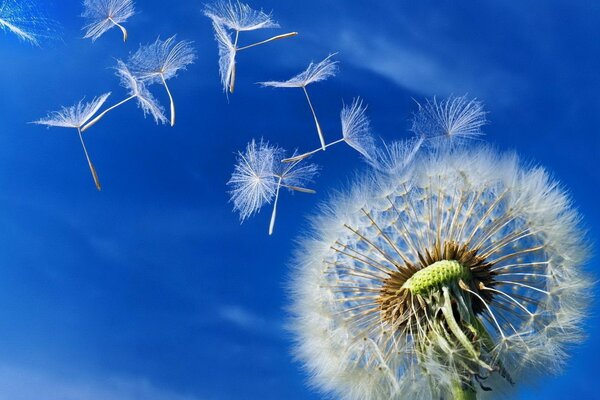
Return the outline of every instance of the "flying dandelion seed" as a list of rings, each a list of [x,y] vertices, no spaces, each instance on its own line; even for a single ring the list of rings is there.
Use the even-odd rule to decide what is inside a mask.
[[[129,96],[123,100],[108,108],[82,127],[82,133],[94,125],[108,113],[126,103],[134,99],[138,99],[138,106],[142,109],[145,118],[149,113],[154,119],[156,124],[168,122],[165,116],[163,108],[154,97],[150,91],[146,88],[145,84],[134,75],[123,61],[117,59],[117,65],[115,69],[117,75],[120,79],[121,85],[129,91]]]
[[[307,189],[305,186],[311,183],[318,171],[318,167],[313,164],[306,164],[298,162],[290,163],[283,163],[279,160],[285,157],[285,152],[282,148],[270,145],[268,142],[252,140],[247,146],[245,152],[239,152],[237,163],[231,178],[228,183],[231,188],[230,194],[234,207],[234,211],[238,211],[242,222],[249,217],[257,213],[265,204],[270,204],[273,200],[273,208],[269,228],[269,236],[273,233],[276,218],[279,195],[282,187],[292,191],[315,194],[315,190]]]
[[[310,63],[306,70],[286,81],[271,81],[258,83],[265,87],[288,88],[302,88],[307,100],[314,119],[322,150],[324,151],[327,147],[324,136],[306,87],[312,83],[322,81],[334,76],[337,71],[337,61],[332,61],[331,58],[336,54],[331,54],[324,60],[316,64]]]
[[[370,121],[366,115],[366,106],[363,106],[361,98],[355,98],[350,106],[344,106],[340,114],[342,130],[342,138],[325,145],[326,148],[344,142],[360,153],[369,161],[376,149],[375,143],[371,131]],[[323,150],[323,148],[319,148],[312,151],[298,155],[294,157],[282,160],[284,162],[291,162],[300,160],[308,157],[318,152]]]
[[[558,372],[567,358],[566,349],[582,340],[582,324],[589,295],[589,281],[581,269],[588,256],[584,233],[578,226],[580,218],[563,189],[541,168],[524,168],[515,155],[500,156],[487,148],[446,148],[418,155],[414,162],[400,173],[382,174],[374,181],[372,176],[354,186],[350,194],[339,196],[324,215],[315,220],[315,234],[301,243],[292,285],[294,328],[297,339],[297,354],[311,374],[313,383],[324,391],[348,399],[473,399],[493,395],[500,396],[527,376]]]
[[[134,5],[133,0],[83,0],[84,10],[82,17],[86,18],[89,22],[84,28],[86,31],[84,38],[90,38],[95,41],[106,32],[112,28],[117,27],[121,30],[123,37],[123,41],[126,42],[128,37],[128,32],[122,24],[135,14]]]
[[[24,0],[0,0],[0,30],[5,30],[11,32],[21,39],[34,45],[39,45],[41,39],[52,39],[57,37],[59,29],[58,23],[46,17],[39,9],[34,1]]]
[[[45,118],[33,122],[33,123],[53,127],[73,128],[77,130],[82,147],[97,189],[100,191],[101,187],[97,172],[89,156],[82,134],[82,128],[98,111],[110,95],[110,92],[93,99],[91,102],[85,103],[82,100],[74,106],[64,107],[59,111],[52,112]]]
[[[171,119],[170,117],[171,126],[175,126],[175,105],[173,97],[166,81],[176,76],[179,70],[185,70],[187,66],[191,64],[195,61],[196,55],[191,42],[185,41],[176,42],[176,36],[173,36],[162,42],[159,37],[154,43],[141,46],[135,53],[130,56],[128,63],[129,68],[138,79],[149,84],[159,83],[164,86],[169,97],[170,103]]]
[[[297,31],[275,36],[265,40],[241,47],[238,47],[239,36],[240,32],[250,31],[268,28],[279,28],[279,26],[272,18],[271,14],[266,13],[261,10],[255,10],[245,4],[239,2],[223,1],[219,1],[213,4],[205,5],[204,14],[212,20],[216,40],[219,47],[219,61],[221,81],[225,92],[234,93],[236,74],[236,58],[237,52],[249,49],[263,44],[297,35]],[[232,38],[227,29],[235,31],[235,39]]]
[[[467,140],[477,138],[482,135],[481,128],[486,123],[485,112],[481,103],[475,99],[469,100],[464,96],[459,97],[452,97],[439,102],[435,99],[426,101],[423,105],[419,104],[419,108],[413,117],[413,122],[411,130],[418,136],[422,136],[427,144],[433,147],[443,146],[449,143],[459,144]]]

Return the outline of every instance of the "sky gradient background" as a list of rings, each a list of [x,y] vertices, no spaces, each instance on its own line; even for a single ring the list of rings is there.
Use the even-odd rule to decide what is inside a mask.
[[[406,137],[415,98],[468,94],[483,100],[490,115],[485,140],[503,151],[516,150],[525,160],[545,165],[569,190],[583,215],[592,241],[597,243],[600,230],[599,190],[600,62],[600,4],[596,1],[351,1],[347,0],[251,1],[252,7],[273,10],[283,29],[242,34],[242,45],[293,29],[301,35],[239,54],[236,93],[225,98],[218,79],[217,48],[210,23],[197,0],[137,0],[137,14],[127,24],[130,40],[123,45],[118,29],[111,30],[95,43],[82,38],[79,0],[39,0],[51,16],[63,25],[63,39],[34,48],[0,31],[0,273],[0,400],[143,399],[147,400],[320,399],[305,384],[305,376],[290,355],[291,340],[285,329],[286,283],[295,239],[307,228],[307,218],[332,191],[343,188],[365,165],[351,149],[340,145],[313,159],[324,168],[315,185],[317,196],[282,194],[275,235],[267,237],[268,209],[241,226],[228,201],[226,183],[232,171],[236,153],[252,138],[262,137],[289,149],[311,150],[319,145],[311,117],[301,90],[261,88],[254,82],[285,79],[338,50],[339,76],[309,88],[327,138],[339,137],[339,110],[359,94],[369,105],[369,115],[377,134],[388,139]],[[199,60],[170,83],[177,105],[177,126],[156,126],[132,103],[115,111],[86,133],[87,145],[105,189],[96,193],[75,131],[27,124],[62,106],[112,90],[108,105],[127,97],[110,67],[143,44],[173,35],[194,41]],[[521,399],[600,398],[596,383],[600,333],[599,306],[593,305],[587,344],[575,350],[565,373],[521,392]],[[157,85],[151,90],[168,106],[166,95]]]

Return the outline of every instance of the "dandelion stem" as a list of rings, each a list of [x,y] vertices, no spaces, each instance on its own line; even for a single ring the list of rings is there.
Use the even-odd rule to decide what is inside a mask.
[[[175,124],[175,105],[174,100],[165,79],[163,74],[160,74],[163,84],[166,90],[170,100],[170,105],[171,119],[170,121],[172,128]]]
[[[92,120],[86,124],[81,128],[81,132],[85,132],[88,129],[94,125],[109,112],[116,108],[137,97],[137,95],[133,95],[116,104],[110,107],[101,113]]]
[[[128,33],[126,29],[121,25],[113,20],[112,17],[108,17],[109,22],[110,21],[122,31],[123,35],[123,41],[126,42],[128,38]]]
[[[278,200],[279,195],[282,181],[282,177],[279,177],[274,202],[273,209],[270,222],[269,229],[269,235],[272,235],[274,228],[277,210]]]
[[[239,38],[239,31],[236,31],[235,40],[234,39],[233,50],[234,54],[231,66],[231,70],[229,78],[229,89],[230,93],[233,93],[235,88],[236,72],[236,64],[235,59],[237,54],[238,48],[237,50],[237,45]]]
[[[312,151],[303,154],[288,158],[282,160],[282,162],[288,163],[290,162],[294,162],[302,160],[320,151],[323,151],[323,148],[319,148]],[[325,145],[326,148],[345,141],[345,138],[342,138],[330,143]]]
[[[317,130],[321,144],[321,148],[324,152],[326,150],[326,146],[324,137],[313,106],[305,86],[301,86],[304,92],[308,102],[310,108],[314,118]]]
[[[312,194],[316,194],[316,191],[311,189],[294,186],[289,185],[281,184],[281,186],[289,189],[292,190],[304,193]]]
[[[101,185],[96,171],[90,158],[83,139],[81,129],[77,128],[78,133],[84,152],[87,161],[94,180],[94,182],[98,191],[102,190],[101,189]]]
[[[458,379],[453,382],[452,387],[452,394],[454,400],[476,400],[476,392],[470,387],[465,385]]]
[[[451,300],[449,295],[449,291],[447,287],[442,288],[444,300],[444,305],[440,308],[444,316],[449,329],[458,340],[473,359],[473,360],[489,371],[493,370],[491,367],[479,359],[479,355],[477,351],[473,346],[458,324],[453,313]]]
[[[262,41],[245,46],[238,48],[237,47],[237,51],[241,51],[244,50],[274,41],[298,35],[298,32],[292,32],[284,34],[278,35]]]

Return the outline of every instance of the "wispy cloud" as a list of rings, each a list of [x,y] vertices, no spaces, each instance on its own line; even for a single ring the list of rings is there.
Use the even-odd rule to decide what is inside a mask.
[[[430,49],[422,48],[382,34],[376,36],[370,35],[360,35],[350,30],[340,30],[337,42],[341,44],[341,52],[346,59],[356,66],[370,70],[388,79],[401,87],[425,96],[459,94],[467,93],[503,104],[508,103],[523,90],[525,84],[519,77],[504,70],[498,66],[481,59],[466,61],[464,55],[459,52],[438,53]]]
[[[200,400],[200,398],[170,391],[159,388],[147,380],[132,378],[99,377],[92,379],[80,380],[64,377],[54,376],[49,373],[20,368],[6,365],[1,365],[0,373],[1,398],[15,400],[37,400],[42,398],[46,400],[129,400],[133,399],[156,400]]]
[[[235,326],[240,329],[254,333],[268,336],[275,335],[280,332],[282,328],[282,324],[277,321],[273,321],[255,313],[248,309],[239,305],[226,305],[219,308],[218,313],[219,317],[224,321]]]

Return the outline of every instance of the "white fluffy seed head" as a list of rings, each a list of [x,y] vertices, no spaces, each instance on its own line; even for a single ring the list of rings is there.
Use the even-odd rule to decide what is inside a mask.
[[[106,101],[110,94],[110,92],[97,97],[86,103],[82,100],[70,107],[62,107],[60,111],[56,111],[49,113],[47,117],[34,122],[32,123],[56,127],[73,128],[81,128],[85,123],[91,119]]]
[[[213,28],[215,32],[215,40],[217,41],[219,50],[219,72],[224,92],[228,91],[231,82],[233,69],[235,67],[236,57],[236,50],[230,34],[221,23],[213,20]]]
[[[128,90],[130,96],[135,96],[138,102],[138,106],[142,109],[145,118],[149,114],[154,118],[155,122],[165,124],[167,119],[164,113],[164,108],[160,105],[158,101],[147,88],[145,84],[134,75],[123,61],[117,59],[117,65],[115,68],[115,73],[119,78],[122,86]]]
[[[371,157],[375,150],[375,143],[372,135],[370,122],[366,114],[367,107],[360,98],[355,98],[350,106],[345,105],[340,114],[343,137],[346,143],[364,156],[367,160]]]
[[[228,182],[230,189],[231,200],[234,206],[234,211],[238,211],[242,222],[259,211],[263,205],[270,203],[275,195],[277,188],[277,182],[274,172],[276,156],[279,152],[278,148],[269,144],[261,139],[258,143],[254,140],[248,143],[245,152],[239,152],[237,163],[231,178]]]
[[[83,0],[84,10],[82,16],[88,20],[88,24],[84,28],[86,31],[84,38],[91,38],[93,42],[103,35],[107,31],[118,26],[115,24],[122,24],[135,14],[134,5],[133,0]]]
[[[280,26],[272,19],[272,15],[266,13],[261,10],[254,10],[248,5],[237,1],[220,1],[206,5],[203,13],[213,21],[213,22],[239,32],[244,31],[249,31],[267,28],[276,28]]]
[[[347,399],[410,399],[452,398],[457,381],[463,382],[480,397],[503,397],[513,384],[527,384],[532,376],[557,372],[566,360],[568,346],[580,342],[591,282],[581,268],[588,256],[585,235],[578,226],[580,218],[568,197],[542,168],[524,168],[514,155],[499,155],[486,148],[469,148],[418,155],[412,166],[396,174],[388,173],[362,180],[347,194],[341,194],[330,203],[323,214],[315,218],[313,234],[303,240],[295,258],[292,288],[293,329],[297,340],[296,354],[311,376],[311,382],[325,392]],[[469,274],[448,282],[422,296],[398,285],[397,299],[388,289],[417,271],[428,267],[441,255],[469,264]],[[459,255],[453,245],[469,250]],[[493,388],[491,392],[484,392],[484,386]]]
[[[137,78],[150,84],[155,83],[161,83],[162,79],[167,80],[176,76],[179,70],[185,70],[187,66],[193,63],[197,57],[191,41],[176,41],[175,35],[163,41],[159,37],[153,44],[141,45],[137,51],[129,57],[128,65]]]
[[[334,76],[337,72],[338,68],[338,62],[331,59],[336,54],[330,54],[327,58],[316,64],[312,62],[309,65],[306,70],[286,81],[274,81],[260,82],[260,85],[265,86],[282,88],[305,87],[312,83],[322,81]]]
[[[417,112],[413,116],[412,130],[416,135],[425,139],[425,144],[434,147],[440,147],[452,144],[463,143],[465,140],[474,139],[482,135],[481,128],[486,122],[486,113],[483,109],[483,104],[475,99],[468,100],[466,96],[452,97],[439,101],[435,98],[426,100],[425,104],[419,104]]]

